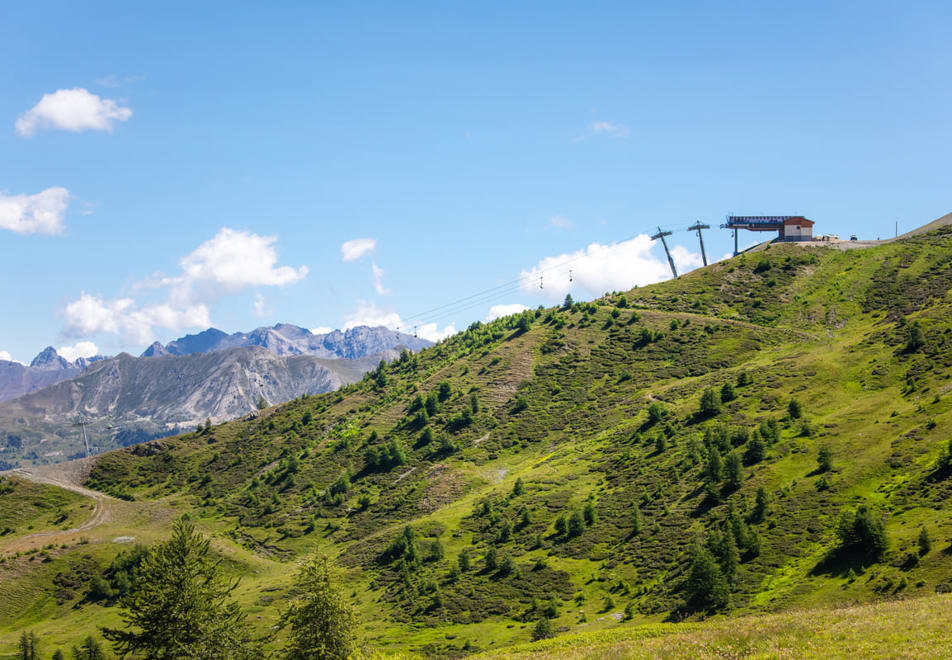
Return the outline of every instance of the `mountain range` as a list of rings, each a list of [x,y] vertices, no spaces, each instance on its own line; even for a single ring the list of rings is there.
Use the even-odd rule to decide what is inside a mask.
[[[873,246],[770,244],[668,281],[472,325],[432,347],[400,357],[332,393],[300,397],[235,420],[36,471],[32,483],[20,471],[0,481],[0,643],[11,649],[24,632],[35,631],[50,649],[77,644],[98,625],[126,626],[116,594],[127,588],[136,544],[168,540],[172,522],[185,513],[208,538],[224,572],[242,581],[232,594],[248,630],[276,647],[282,636],[271,634],[300,590],[294,577],[301,560],[319,551],[356,616],[366,650],[456,658],[528,642],[538,632],[560,636],[513,657],[571,654],[575,657],[949,657],[952,577],[952,225],[951,217],[930,231]],[[716,638],[700,629],[711,615],[731,630]],[[874,622],[843,613],[863,604]],[[815,637],[816,622],[844,621]],[[139,359],[156,364],[195,356]]]
[[[75,423],[88,419],[87,431],[96,452],[174,433],[209,420],[220,422],[253,412],[262,401],[271,404],[329,391],[359,379],[382,360],[393,360],[404,350],[418,350],[431,342],[381,327],[360,327],[318,335],[291,324],[279,324],[273,327],[229,335],[214,328],[170,342],[167,347],[155,342],[139,359],[124,353],[110,358],[80,359],[72,363],[59,356],[51,346],[40,353],[28,367],[10,362],[0,362],[0,374],[9,373],[3,391],[30,390],[0,403],[0,462],[7,466],[62,460],[84,454]]]

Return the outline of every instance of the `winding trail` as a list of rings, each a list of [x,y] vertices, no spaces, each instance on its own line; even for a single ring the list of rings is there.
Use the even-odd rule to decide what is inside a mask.
[[[5,548],[6,553],[28,550],[38,545],[38,542],[56,542],[79,533],[91,530],[109,521],[115,499],[110,496],[83,486],[92,465],[86,459],[69,463],[14,469],[2,474],[44,484],[51,485],[68,490],[92,499],[94,503],[91,515],[86,521],[74,528],[63,530],[51,530],[32,533],[18,539]]]

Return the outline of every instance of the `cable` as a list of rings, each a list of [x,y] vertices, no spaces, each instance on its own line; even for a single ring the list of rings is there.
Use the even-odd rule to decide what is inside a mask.
[[[401,319],[401,325],[407,328],[436,323],[473,308],[482,306],[489,302],[520,290],[523,283],[530,277],[540,277],[540,284],[544,284],[544,274],[566,267],[586,257],[587,253],[583,248],[578,255],[564,260],[550,266],[522,274],[517,278],[438,306]],[[657,226],[666,231],[689,231],[690,224]],[[646,232],[642,232],[616,242],[613,244],[625,243]],[[572,272],[569,268],[569,282],[574,280]]]

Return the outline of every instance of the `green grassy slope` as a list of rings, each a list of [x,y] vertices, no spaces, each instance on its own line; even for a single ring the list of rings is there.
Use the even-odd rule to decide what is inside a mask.
[[[102,455],[87,485],[128,501],[109,532],[156,539],[177,512],[192,511],[243,580],[242,599],[253,623],[263,629],[274,621],[298,557],[317,548],[333,557],[363,619],[363,637],[374,646],[452,655],[525,641],[547,608],[560,632],[580,632],[702,617],[687,601],[684,587],[694,543],[740,546],[727,611],[738,614],[947,591],[952,573],[951,475],[936,466],[950,439],[952,233],[945,229],[863,251],[781,245],[714,265],[675,280],[560,309],[533,311],[471,328],[417,355],[410,355],[338,393],[295,400],[262,417]],[[85,636],[92,611],[112,618],[114,608],[73,602],[44,608],[42,617],[0,612],[0,639],[9,643],[26,627],[57,632],[52,641]],[[836,520],[866,504],[886,527],[890,549],[876,562],[834,555]],[[49,563],[61,567],[89,554],[101,573],[118,549],[103,541],[57,549]],[[703,390],[721,391],[729,383],[736,396],[711,415],[699,414]],[[577,533],[557,532],[557,519],[575,514]],[[734,455],[743,465],[733,484],[723,471]],[[821,446],[832,453],[832,471],[817,470]],[[923,526],[934,541],[920,556],[917,540]],[[43,592],[45,576],[25,571],[25,579]],[[790,399],[800,402],[802,416],[790,417]],[[711,460],[723,463],[719,477],[709,477]],[[463,552],[472,558],[468,570],[457,570]],[[767,506],[759,512],[754,501],[762,488]]]

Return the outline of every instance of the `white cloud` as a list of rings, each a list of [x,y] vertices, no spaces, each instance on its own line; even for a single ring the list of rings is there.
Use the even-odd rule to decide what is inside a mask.
[[[606,291],[623,290],[668,279],[671,275],[666,259],[660,259],[651,254],[655,242],[646,234],[640,234],[631,240],[607,245],[593,243],[583,250],[542,259],[533,269],[521,271],[520,287],[524,292],[537,294],[551,300],[558,300],[578,287],[593,295],[600,295]],[[672,252],[687,265],[699,260],[699,256],[694,255],[677,245]],[[540,276],[543,285],[540,290]]]
[[[356,260],[367,254],[372,253],[375,249],[377,243],[375,239],[367,238],[359,238],[344,242],[341,246],[341,255],[342,261],[347,262]]]
[[[585,128],[581,135],[575,138],[575,141],[579,141],[594,137],[623,138],[628,137],[630,132],[628,127],[623,124],[606,121],[591,121]]]
[[[0,361],[7,361],[12,362],[23,365],[24,363],[14,359],[8,351],[4,350],[0,350]]]
[[[568,219],[564,217],[556,215],[550,219],[550,225],[555,228],[566,229],[572,227],[572,222]]]
[[[457,333],[452,323],[441,330],[436,323],[428,323],[415,326],[409,326],[402,321],[398,313],[378,308],[374,303],[358,299],[357,309],[351,313],[345,316],[344,330],[359,326],[368,326],[372,327],[381,326],[407,333],[415,333],[420,337],[435,342]]]
[[[486,318],[485,322],[489,322],[496,319],[525,311],[528,307],[518,303],[506,304],[495,305],[490,308]]]
[[[380,295],[385,295],[390,293],[389,289],[385,288],[382,283],[382,277],[385,271],[378,267],[376,263],[372,263],[372,269],[374,281],[374,285],[376,292]]]
[[[106,300],[101,297],[81,292],[80,298],[67,304],[64,309],[65,323],[64,334],[75,337],[88,336],[101,333],[116,335],[129,342],[139,344],[148,344],[156,338],[153,327],[158,327],[179,330],[194,327],[209,327],[211,323],[207,305],[193,305],[186,308],[176,308],[168,304],[155,304],[139,308],[133,298],[121,298]]]
[[[592,132],[598,135],[605,135],[611,137],[626,137],[629,133],[628,127],[624,125],[605,121],[597,121],[590,124],[590,128]]]
[[[329,327],[323,326],[308,329],[312,334],[317,335],[321,335],[330,333],[333,329]]]
[[[65,228],[63,222],[69,197],[69,191],[61,187],[51,187],[33,195],[6,195],[0,192],[0,229],[7,229],[19,234],[31,234],[38,233],[52,235],[61,234]]]
[[[257,293],[253,305],[255,315],[260,318],[263,318],[273,313],[273,310],[267,307],[266,300],[264,296],[260,293]]]
[[[62,346],[57,349],[57,353],[67,361],[72,362],[81,357],[91,357],[99,354],[99,349],[97,345],[89,341],[81,341],[72,346]]]
[[[64,308],[65,323],[64,334],[71,337],[83,337],[102,333],[117,335],[129,343],[148,344],[155,339],[155,327],[176,330],[212,326],[208,306],[227,295],[233,295],[254,286],[282,286],[298,282],[308,274],[307,267],[294,268],[276,265],[278,257],[274,244],[277,238],[223,228],[217,235],[180,260],[182,273],[174,278],[156,275],[133,286],[133,292],[149,291],[161,300],[141,304],[131,297],[108,299],[83,291],[78,299],[70,302]],[[267,314],[264,297],[259,294],[254,307],[259,314]],[[163,301],[159,292],[167,288],[167,299]]]
[[[308,268],[304,265],[297,269],[287,266],[276,266],[278,256],[274,244],[278,239],[274,236],[262,236],[242,231],[236,231],[226,227],[220,230],[217,235],[180,260],[183,273],[179,277],[162,279],[162,284],[171,286],[170,302],[180,307],[216,301],[225,295],[231,295],[253,286],[283,286],[299,282],[307,276]]]
[[[675,245],[671,250],[672,257],[679,273],[683,273],[703,265],[703,261],[702,256],[698,253],[693,253],[688,249],[680,245]]]
[[[115,122],[128,120],[132,114],[132,110],[126,107],[121,107],[115,100],[103,99],[83,88],[61,89],[51,94],[47,94],[32,108],[19,116],[15,123],[17,133],[23,137],[31,137],[39,130],[54,128],[76,132],[88,130],[112,131]]]

